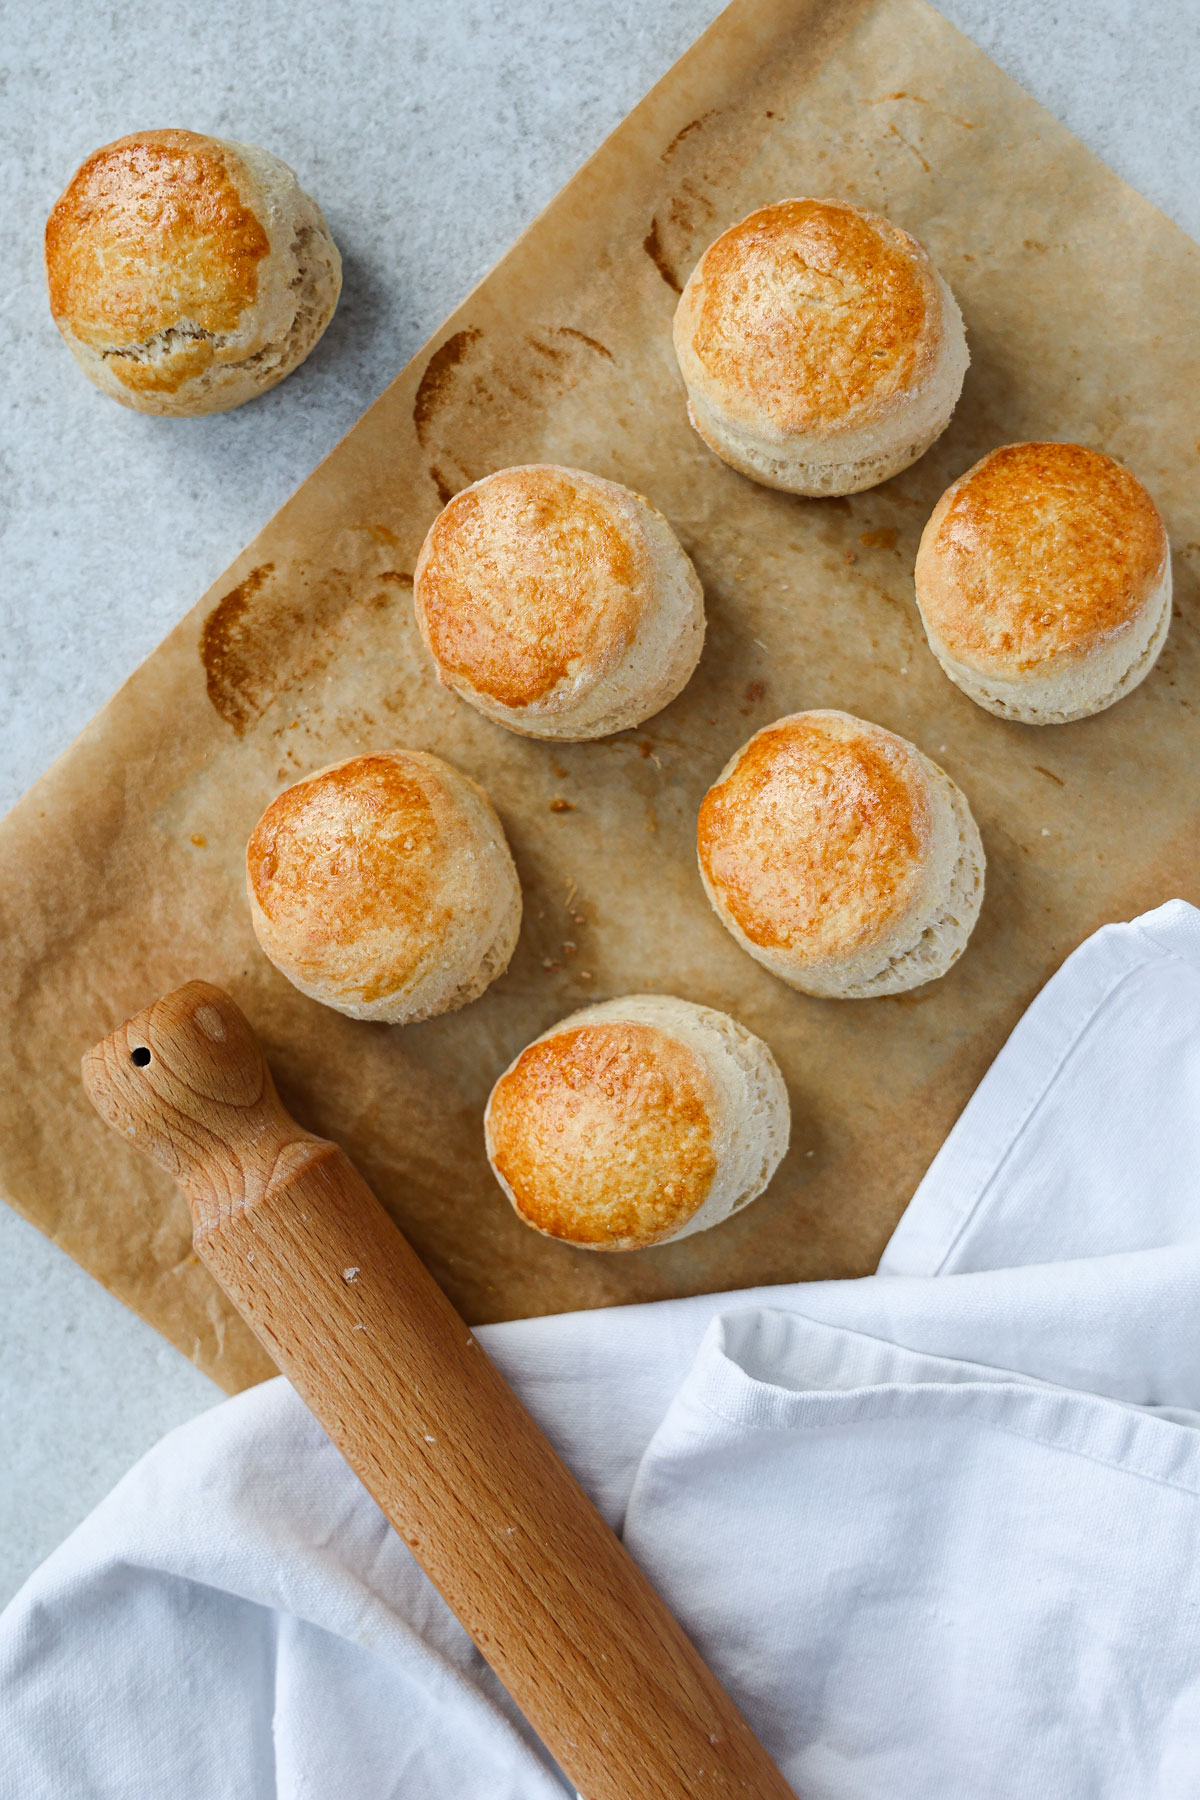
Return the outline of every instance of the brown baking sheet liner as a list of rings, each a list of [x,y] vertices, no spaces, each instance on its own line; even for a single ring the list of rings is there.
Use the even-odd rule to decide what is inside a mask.
[[[0,828],[1,982],[0,1188],[11,1203],[230,1391],[266,1376],[270,1364],[191,1253],[187,1212],[169,1181],[100,1125],[77,1078],[81,1051],[160,992],[196,975],[229,987],[262,1035],[285,1098],[306,1124],[342,1142],[472,1322],[871,1269],[914,1186],[1023,1007],[1068,952],[1095,928],[1177,894],[1197,898],[1200,727],[1195,587],[1200,535],[1200,251],[920,0],[738,0],[629,117]],[[800,193],[842,196],[883,212],[924,239],[963,305],[973,361],[952,427],[916,468],[849,501],[805,501],[751,485],[707,453],[688,428],[668,331],[679,284],[710,237],[763,201]],[[843,1004],[798,996],[742,954],[710,914],[694,866],[694,820],[701,795],[739,742],[776,716],[807,706],[841,706],[905,734],[946,766],[973,803],[989,857],[987,900],[969,951],[947,979],[911,996]],[[701,668],[681,698],[644,728],[592,745],[552,747],[507,735],[437,686],[411,612],[411,571],[426,528],[448,494],[495,467],[534,459],[577,464],[640,489],[671,519],[701,573],[710,629]],[[487,1171],[480,1113],[493,1078],[529,1038],[584,1001],[650,988],[731,1010],[776,1049],[793,1097],[793,1147],[766,1197],[728,1224],[675,1246],[623,1257],[588,1255],[521,1227]],[[393,743],[437,750],[487,785],[508,830],[525,890],[525,924],[510,972],[464,1012],[409,1029],[355,1024],[302,998],[258,954],[243,898],[242,849],[259,811],[285,783],[335,758]],[[947,683],[923,643],[910,576],[920,530],[942,488],[991,445],[1028,437],[1075,439],[1123,458],[1157,496],[1174,545],[1177,613],[1162,661],[1136,694],[1095,720],[1038,731],[987,716]]]

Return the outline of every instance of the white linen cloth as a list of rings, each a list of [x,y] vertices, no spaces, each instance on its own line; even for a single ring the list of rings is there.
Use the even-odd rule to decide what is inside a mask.
[[[1019,1024],[909,1205],[875,1278],[790,1286],[491,1327],[479,1335],[629,1545],[805,1800],[1013,1796],[1013,1800],[1180,1800],[1200,1793],[1200,1411],[1200,913],[1176,900],[1132,924],[1105,928],[1073,955]],[[407,1552],[290,1389],[277,1380],[218,1407],[159,1444],[30,1581],[0,1620],[0,1794],[43,1800],[551,1800],[570,1792]]]

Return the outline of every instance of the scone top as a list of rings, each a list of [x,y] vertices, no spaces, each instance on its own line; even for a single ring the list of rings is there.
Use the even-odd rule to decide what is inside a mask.
[[[817,710],[785,717],[756,734],[731,761],[703,801],[698,819],[698,849],[702,876],[717,909],[759,950],[782,953],[792,965],[815,968],[836,962],[887,936],[914,908],[922,897],[933,828],[929,781],[914,747],[888,731],[836,710]]]
[[[495,1086],[487,1111],[489,1156],[521,1218],[545,1234],[597,1251],[649,1247],[675,1235],[702,1207],[717,1174],[717,1094],[701,1057],[678,1037],[654,1025],[619,1019],[564,1026],[531,1044]]]
[[[415,579],[422,630],[444,675],[510,709],[528,708],[568,694],[575,699],[612,670],[628,649],[653,598],[650,559],[640,522],[618,486],[580,471],[549,465],[530,465],[499,470],[456,495],[436,519],[420,555]]]
[[[918,600],[927,629],[943,653],[974,670],[1013,681],[1039,673],[1053,662],[1083,661],[1132,630],[1162,603],[1169,547],[1163,523],[1150,494],[1126,468],[1104,453],[1065,442],[1025,442],[992,450],[954,483],[941,498],[923,533],[915,571]]]
[[[407,757],[375,755],[346,760],[286,789],[266,810],[250,838],[247,853],[248,890],[279,941],[286,932],[290,939],[290,960],[297,971],[334,984],[342,994],[368,1003],[404,986],[433,947],[447,845],[442,817],[447,808],[434,773]]]
[[[943,308],[933,265],[917,240],[882,217],[833,199],[795,198],[764,207],[724,232],[707,250],[685,286],[675,317],[675,348],[686,384],[733,424],[781,438],[843,433],[882,421],[933,377],[944,342]]]
[[[265,810],[247,843],[246,876],[254,929],[267,956],[303,993],[354,1017],[405,1023],[456,1007],[475,997],[507,963],[520,925],[520,889],[501,826],[483,790],[440,758],[424,752],[404,750],[358,756],[327,767],[283,791]]]
[[[94,350],[113,352],[175,330],[180,340],[160,361],[120,360],[116,371],[130,389],[153,388],[171,393],[221,355],[212,338],[237,334],[258,298],[261,262],[271,249],[257,186],[241,158],[223,142],[181,129],[137,133],[99,149],[81,166],[51,212],[46,231],[46,262],[52,314],[60,327]]]

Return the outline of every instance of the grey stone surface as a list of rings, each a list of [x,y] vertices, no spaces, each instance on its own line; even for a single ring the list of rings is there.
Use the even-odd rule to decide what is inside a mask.
[[[253,534],[592,149],[716,14],[714,0],[612,0],[600,9],[565,0],[326,1],[320,6],[265,0],[251,9],[222,0],[169,18],[145,0],[98,9],[70,0],[6,0],[0,7],[0,254],[6,277],[0,303],[0,811],[19,796]],[[130,130],[175,123],[265,144],[292,163],[324,208],[347,264],[343,305],[311,362],[272,394],[224,418],[159,422],[125,412],[89,387],[58,340],[45,307],[40,256],[41,224],[73,168],[92,148]],[[217,1400],[217,1389],[30,1228],[0,1207],[0,1600],[164,1430]],[[942,9],[1124,177],[1200,236],[1200,198],[1193,177],[1200,141],[1193,0],[948,0]]]

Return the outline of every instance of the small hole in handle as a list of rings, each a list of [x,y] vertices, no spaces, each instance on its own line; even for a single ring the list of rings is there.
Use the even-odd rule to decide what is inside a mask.
[[[145,1068],[151,1061],[151,1051],[146,1046],[140,1046],[132,1049],[130,1059],[136,1067]]]

